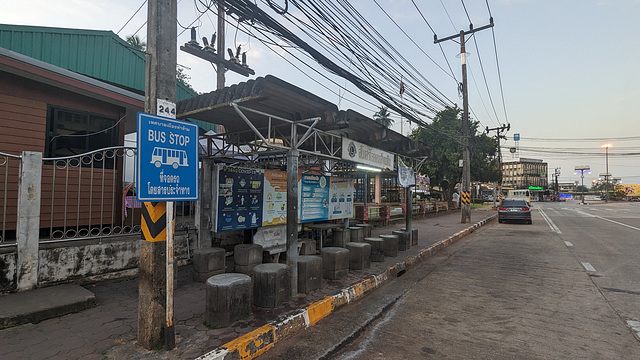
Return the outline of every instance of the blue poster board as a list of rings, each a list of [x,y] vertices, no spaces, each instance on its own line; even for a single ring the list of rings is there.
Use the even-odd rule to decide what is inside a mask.
[[[199,195],[198,156],[198,125],[187,122],[163,117],[139,112],[137,122],[137,143],[136,184],[138,201],[187,201],[198,200]]]
[[[243,168],[227,166],[221,166],[218,173],[216,232],[257,228],[262,226],[263,207],[264,169],[259,169]]]
[[[300,187],[300,197],[299,218],[301,223],[316,221],[323,221],[329,219],[329,177],[321,175],[316,175],[302,174],[299,189]]]

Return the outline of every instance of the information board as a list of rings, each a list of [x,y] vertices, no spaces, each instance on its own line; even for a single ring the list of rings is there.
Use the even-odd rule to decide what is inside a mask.
[[[299,219],[301,223],[307,222],[329,220],[329,178],[323,175],[316,175],[302,174],[299,186],[300,193],[299,194],[300,203],[299,210]]]
[[[217,208],[216,225],[216,232],[245,229],[257,228],[262,226],[263,206],[264,169],[259,169],[243,168],[227,166],[219,166],[218,171]]]
[[[192,123],[139,112],[137,118],[137,138],[136,191],[138,201],[189,201],[198,200],[199,193],[198,158],[198,126]]]
[[[266,226],[282,224],[286,224],[287,220],[287,173],[280,170],[265,170],[264,177],[264,185],[263,208],[264,212],[262,225]]]
[[[329,194],[330,199],[329,212],[329,219],[333,220],[336,219],[348,218],[353,217],[354,211],[354,183],[353,179],[337,178],[331,176],[330,181],[331,184]]]

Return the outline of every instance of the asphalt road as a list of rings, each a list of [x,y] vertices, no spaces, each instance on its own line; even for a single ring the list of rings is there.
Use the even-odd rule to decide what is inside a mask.
[[[602,203],[584,206],[574,202],[561,203],[534,203],[533,224],[495,224],[483,228],[450,247],[418,269],[379,289],[359,302],[332,315],[304,333],[278,344],[260,359],[491,359],[640,359],[640,339],[634,327],[640,318],[638,303],[640,292],[638,262],[640,255],[635,248],[640,230],[640,204]]]

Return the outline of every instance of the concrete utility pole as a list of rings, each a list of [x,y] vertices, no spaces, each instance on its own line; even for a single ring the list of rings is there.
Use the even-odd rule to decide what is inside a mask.
[[[291,274],[291,295],[293,299],[298,295],[298,274],[297,270],[298,252],[298,164],[299,150],[295,149],[290,149],[287,153],[287,221],[286,227],[287,235],[287,264],[290,268]]]
[[[499,178],[497,186],[498,194],[502,194],[502,188],[503,176],[502,165],[501,146],[500,139],[506,139],[506,136],[501,134],[503,132],[508,132],[510,129],[510,124],[504,125],[504,124],[500,127],[492,128],[486,127],[486,131],[487,135],[490,131],[496,131],[496,138],[498,142],[498,152]],[[494,196],[493,202],[495,207],[497,203],[497,196]]]
[[[225,59],[224,51],[225,49],[225,21],[224,0],[218,0],[217,3],[218,20],[217,29],[217,54],[220,61],[217,66],[217,90],[223,89],[225,86],[225,75],[226,69],[223,63]]]
[[[139,291],[137,340],[139,345],[147,349],[163,347],[168,350],[175,348],[175,333],[173,325],[173,299],[167,298],[167,259],[172,257],[167,252],[167,242],[163,235],[166,231],[166,202],[144,202],[143,221],[147,223],[149,228],[143,235],[140,246]],[[148,6],[147,45],[145,103],[145,112],[157,115],[157,99],[163,99],[175,104],[176,98],[177,30],[176,26],[177,16],[177,7],[176,0],[150,0]]]
[[[466,62],[465,36],[476,32],[482,30],[493,27],[493,18],[490,18],[490,24],[474,30],[471,23],[469,31],[460,31],[459,35],[450,36],[439,40],[434,34],[434,43],[444,42],[442,41],[452,40],[459,37],[461,48],[460,57],[461,55],[462,73],[463,111],[463,178],[461,200],[462,207],[461,212],[461,223],[468,223],[471,221],[470,212],[470,163],[469,142],[470,122],[469,124],[468,101]]]

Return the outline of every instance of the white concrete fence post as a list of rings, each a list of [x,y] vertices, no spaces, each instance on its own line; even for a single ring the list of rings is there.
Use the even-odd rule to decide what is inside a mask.
[[[37,286],[38,278],[39,254],[39,239],[40,217],[42,161],[42,153],[36,152],[23,151],[20,167],[18,184],[17,223],[17,262],[16,266],[17,278],[17,290],[21,291],[33,289]]]

